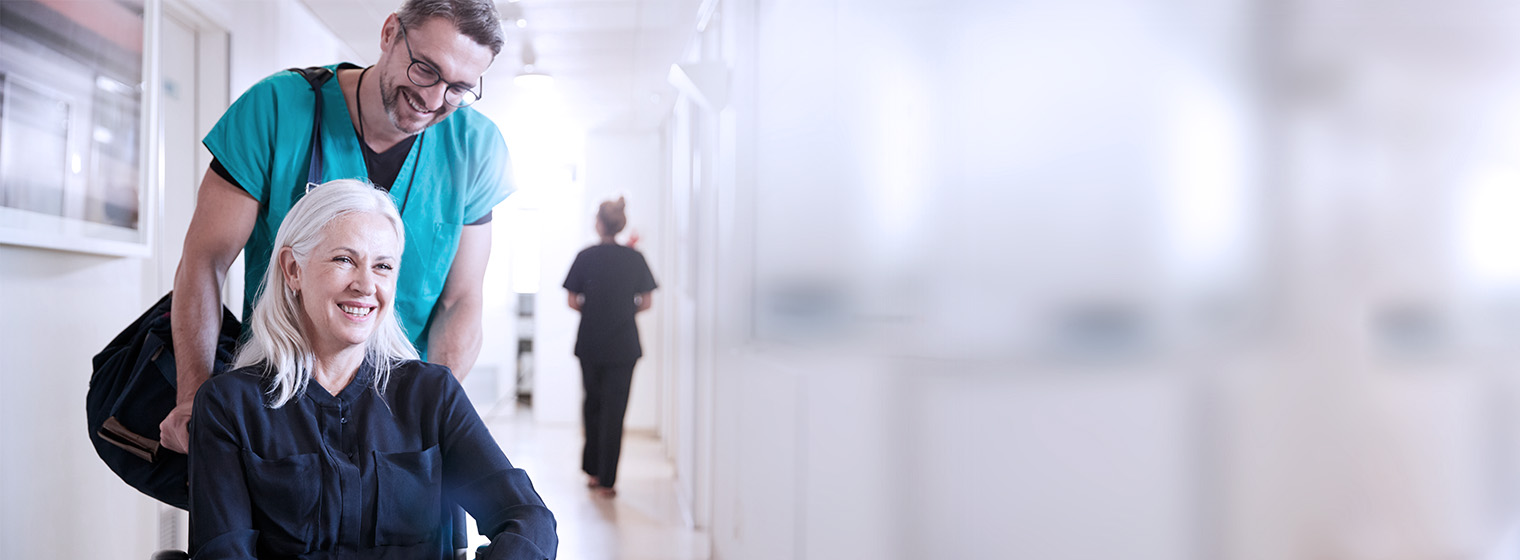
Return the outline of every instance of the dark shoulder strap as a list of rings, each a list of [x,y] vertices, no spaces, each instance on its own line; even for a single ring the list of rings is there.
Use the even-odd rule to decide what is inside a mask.
[[[333,75],[332,71],[323,67],[310,67],[308,68],[293,68],[289,70],[299,74],[308,81],[315,96],[314,113],[314,122],[311,143],[311,157],[307,176],[308,184],[320,184],[322,176],[322,152],[320,138],[323,105],[321,88]]]

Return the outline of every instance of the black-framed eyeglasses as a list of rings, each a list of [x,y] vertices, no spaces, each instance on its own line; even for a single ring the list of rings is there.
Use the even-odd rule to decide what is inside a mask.
[[[398,20],[398,25],[411,62],[408,68],[407,74],[410,81],[415,85],[422,88],[429,88],[442,81],[441,73],[432,65],[415,57],[410,47],[405,28],[405,23]],[[459,108],[466,107],[479,100],[483,93],[483,79],[479,80],[480,93],[460,84],[448,83],[443,101],[451,106]]]

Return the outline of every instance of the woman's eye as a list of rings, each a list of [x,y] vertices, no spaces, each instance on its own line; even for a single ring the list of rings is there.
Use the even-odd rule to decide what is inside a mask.
[[[389,264],[376,264],[376,268],[383,270],[390,271],[388,270],[393,270],[393,266]]]
[[[333,258],[333,262],[338,262],[346,264],[352,264],[352,259],[346,256],[338,256]]]

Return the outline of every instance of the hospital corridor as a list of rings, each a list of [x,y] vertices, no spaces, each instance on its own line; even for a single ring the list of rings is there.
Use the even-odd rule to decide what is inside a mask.
[[[0,559],[330,558],[640,560],[1520,560],[1520,2],[1469,0],[0,0]]]

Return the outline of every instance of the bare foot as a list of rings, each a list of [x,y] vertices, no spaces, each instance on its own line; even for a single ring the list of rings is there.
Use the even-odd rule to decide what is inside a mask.
[[[594,490],[599,497],[610,498],[615,497],[617,493],[615,489],[611,487],[597,486]]]

